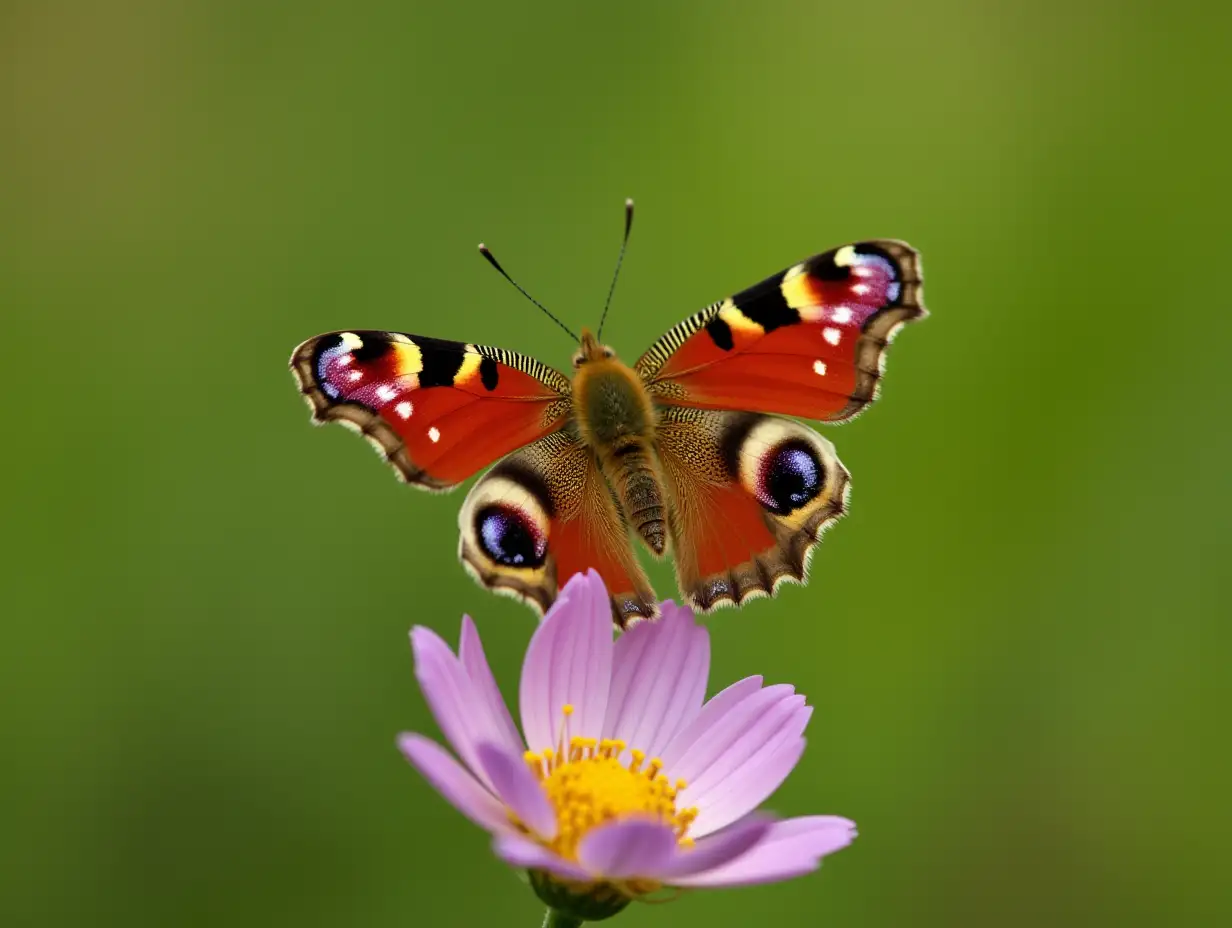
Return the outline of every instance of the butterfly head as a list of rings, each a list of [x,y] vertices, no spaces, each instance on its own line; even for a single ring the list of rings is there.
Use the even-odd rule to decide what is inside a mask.
[[[610,360],[616,357],[614,350],[610,347],[600,343],[598,339],[589,329],[583,328],[579,346],[572,359],[573,367],[576,371],[585,364],[597,361]]]

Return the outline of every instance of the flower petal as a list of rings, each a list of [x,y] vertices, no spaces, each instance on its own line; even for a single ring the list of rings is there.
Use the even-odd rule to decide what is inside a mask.
[[[706,706],[694,724],[709,722],[704,731],[699,732],[693,743],[669,764],[664,756],[664,766],[670,777],[686,779],[691,789],[716,764],[728,765],[729,751],[749,732],[763,727],[768,714],[773,713],[777,705],[793,697],[794,688],[786,684],[778,684],[757,690],[729,707],[725,711],[708,713]],[[780,725],[783,721],[776,713],[775,722]],[[667,754],[673,755],[676,739]],[[684,731],[679,738],[689,733]]]
[[[753,811],[778,789],[797,764],[804,750],[805,742],[804,738],[796,738],[774,750],[770,757],[757,763],[750,763],[736,771],[719,788],[709,791],[705,799],[694,802],[700,811],[690,830],[691,834],[700,837],[710,834]]]
[[[500,735],[499,743],[515,754],[519,754],[526,748],[514,723],[487,661],[480,637],[470,616],[463,615],[458,657],[464,669],[471,680],[480,699],[487,707],[494,724],[496,733]]]
[[[492,787],[477,761],[476,748],[479,741],[497,741],[496,726],[470,678],[445,642],[431,629],[417,626],[410,632],[415,661],[415,673],[430,710],[442,732],[459,757],[487,786]]]
[[[671,861],[656,876],[664,882],[671,882],[676,878],[693,875],[723,866],[749,851],[763,839],[775,823],[769,818],[752,814],[719,833],[701,839],[691,848],[677,848]]]
[[[514,756],[495,744],[485,743],[479,745],[477,751],[480,762],[501,801],[517,816],[519,820],[538,836],[550,841],[556,836],[557,824],[555,812],[539,782],[520,756]]]
[[[566,860],[544,847],[520,835],[502,835],[497,837],[493,843],[493,849],[497,856],[512,866],[523,869],[545,870],[561,878],[583,882],[591,880],[590,874],[578,865]]]
[[[752,809],[778,787],[800,757],[798,750],[786,768],[779,750],[791,746],[803,747],[801,735],[812,712],[800,695],[791,695],[768,707],[734,738],[725,741],[723,749],[706,768],[687,781],[689,786],[680,795],[680,802],[687,806],[696,806],[701,812],[691,832],[696,836],[704,835],[736,819]],[[715,805],[721,801],[739,803],[750,791],[757,794],[750,804],[715,824]]]
[[[704,872],[674,880],[675,885],[701,887],[740,886],[780,881],[808,873],[820,866],[820,858],[849,845],[856,836],[855,824],[847,819],[834,816],[812,816],[776,822],[762,840],[746,854],[723,866]]]
[[[638,623],[619,637],[614,646],[612,685],[602,737],[617,739],[656,758],[677,732],[696,718],[704,699],[710,660],[710,643],[707,629],[697,624],[692,611],[669,601],[662,604],[662,615],[658,621]]]
[[[674,769],[698,740],[715,724],[725,718],[728,712],[746,698],[760,690],[763,678],[758,675],[742,679],[730,685],[709,700],[691,722],[686,723],[659,754],[664,763],[664,768],[673,776],[677,776]]]
[[[407,733],[399,736],[398,746],[407,759],[430,784],[452,805],[476,824],[495,834],[514,833],[504,806],[461,765],[443,748],[431,740],[419,734]]]
[[[628,818],[598,826],[587,833],[578,845],[578,859],[580,864],[593,875],[613,879],[622,879],[643,876],[651,877],[665,868],[674,855],[677,844],[675,833],[670,826],[656,820]]]
[[[610,599],[599,575],[592,569],[585,574],[574,575],[565,586],[532,637],[524,660],[519,701],[527,746],[535,751],[558,747],[565,720],[562,710],[565,705],[572,705],[575,710],[567,725],[568,735],[599,739],[601,735],[611,678],[613,642]]]

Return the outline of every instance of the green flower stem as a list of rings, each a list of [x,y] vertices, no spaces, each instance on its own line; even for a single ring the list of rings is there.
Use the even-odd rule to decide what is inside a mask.
[[[549,908],[545,914],[542,928],[578,928],[583,924],[582,920],[561,912],[555,909]]]

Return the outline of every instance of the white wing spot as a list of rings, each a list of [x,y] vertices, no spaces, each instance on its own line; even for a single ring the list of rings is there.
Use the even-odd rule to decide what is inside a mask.
[[[820,376],[825,376],[827,371],[827,365],[821,360],[819,359],[814,361],[813,370]]]
[[[852,292],[859,296],[863,296],[867,294],[870,289],[869,285],[860,283],[862,284],[856,284],[851,287]]]
[[[379,399],[384,402],[390,402],[398,396],[399,391],[392,387],[386,384],[380,384],[376,390],[376,394]]]
[[[356,370],[349,372],[348,378],[351,382],[355,382],[361,380],[363,376],[363,372]]]
[[[826,342],[833,346],[839,346],[841,339],[841,331],[832,327],[828,327],[823,330],[823,337]]]
[[[404,420],[410,417],[413,410],[413,406],[411,402],[404,400],[395,405],[395,411],[398,416]]]
[[[832,321],[839,324],[845,324],[850,323],[853,317],[852,311],[849,307],[841,306],[833,310],[832,315]]]
[[[434,426],[429,428],[428,433],[428,437],[433,443],[437,443],[440,438],[440,431]]]
[[[350,366],[354,361],[354,356],[351,354],[345,354],[337,359],[340,366]]]

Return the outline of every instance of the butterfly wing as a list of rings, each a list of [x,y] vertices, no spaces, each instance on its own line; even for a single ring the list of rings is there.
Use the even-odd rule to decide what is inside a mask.
[[[708,611],[723,604],[738,605],[751,596],[772,595],[781,582],[805,582],[809,557],[822,532],[845,513],[850,476],[835,454],[832,444],[808,427],[792,420],[766,414],[664,407],[657,430],[658,450],[671,503],[669,523],[678,581],[682,593],[697,610]]]
[[[639,359],[635,366],[656,403],[690,407],[771,412],[836,422],[851,419],[875,399],[889,342],[903,324],[928,315],[921,302],[921,277],[918,253],[903,241],[877,240],[843,246],[813,257],[697,313],[669,331]]]
[[[459,513],[460,542],[459,555],[464,564],[482,586],[518,597],[544,613],[553,602],[560,588],[571,575],[593,567],[601,576],[611,594],[614,620],[621,627],[640,618],[653,618],[658,614],[654,592],[632,550],[628,527],[595,458],[569,429],[555,432],[506,457],[481,478],[470,491]]]
[[[490,347],[389,332],[360,330],[324,334],[304,342],[295,351],[289,364],[318,424],[335,420],[365,436],[405,482],[432,490],[448,490],[502,456],[560,428],[568,418],[570,386],[564,375],[528,357]]]

